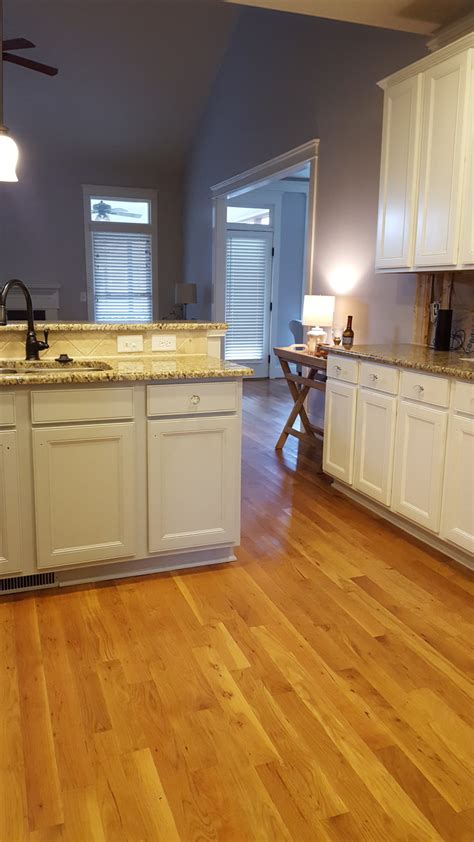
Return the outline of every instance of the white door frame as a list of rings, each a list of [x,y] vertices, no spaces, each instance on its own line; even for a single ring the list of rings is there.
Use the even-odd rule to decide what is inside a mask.
[[[227,225],[226,212],[228,197],[237,196],[265,186],[277,176],[281,178],[292,173],[306,163],[310,163],[310,173],[308,194],[304,278],[303,289],[306,294],[311,293],[313,288],[315,253],[317,177],[319,139],[314,139],[262,164],[219,183],[211,187],[212,205],[212,320],[221,323],[225,320],[226,236]]]

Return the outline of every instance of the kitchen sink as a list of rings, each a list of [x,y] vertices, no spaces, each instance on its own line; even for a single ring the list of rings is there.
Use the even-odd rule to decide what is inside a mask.
[[[0,365],[0,376],[17,376],[25,374],[33,374],[64,373],[62,372],[75,373],[111,371],[111,366],[103,362],[86,360],[82,362],[60,363],[52,361],[41,360],[36,362],[24,361],[16,361],[8,365]]]

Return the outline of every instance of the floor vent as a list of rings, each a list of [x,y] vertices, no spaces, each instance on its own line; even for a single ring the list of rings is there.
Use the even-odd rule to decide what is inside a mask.
[[[19,576],[0,580],[0,593],[8,593],[54,586],[56,582],[55,572],[48,572],[23,576]]]

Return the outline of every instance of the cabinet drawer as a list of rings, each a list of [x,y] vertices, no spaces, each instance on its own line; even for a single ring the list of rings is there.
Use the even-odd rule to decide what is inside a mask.
[[[394,395],[398,393],[399,375],[398,369],[388,366],[366,362],[362,362],[360,366],[360,384],[375,390],[385,392]]]
[[[455,411],[474,415],[474,383],[466,382],[456,381],[454,385],[454,409]]]
[[[0,426],[15,426],[15,397],[12,393],[0,395]]]
[[[210,383],[198,383],[152,385],[147,387],[147,411],[149,416],[166,416],[213,413],[218,412],[236,412],[238,408],[238,391],[236,382]]]
[[[411,371],[403,371],[401,374],[401,395],[406,398],[442,407],[446,407],[449,405],[450,381],[447,379]]]
[[[76,387],[71,389],[45,390],[31,392],[31,410],[33,423],[43,423],[70,422],[132,419],[134,415],[134,393],[133,388],[119,388],[81,389]]]
[[[358,370],[359,364],[357,360],[352,358],[344,358],[342,354],[339,355],[329,356],[327,364],[327,375],[328,377],[352,383],[358,383]]]

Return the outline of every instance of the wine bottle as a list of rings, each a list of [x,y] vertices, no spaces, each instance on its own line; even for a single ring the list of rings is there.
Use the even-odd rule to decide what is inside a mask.
[[[352,324],[353,316],[349,314],[347,322],[347,325],[342,335],[342,346],[346,349],[351,349],[354,341],[354,332],[352,328]]]

